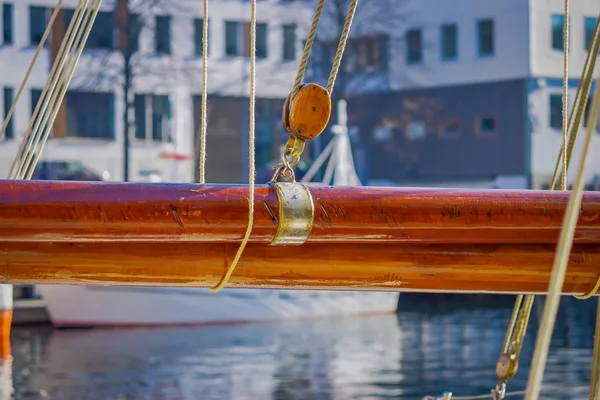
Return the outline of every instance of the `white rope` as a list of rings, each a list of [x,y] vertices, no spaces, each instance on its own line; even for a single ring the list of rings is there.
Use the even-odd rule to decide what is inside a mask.
[[[254,210],[255,163],[255,88],[256,44],[256,0],[251,0],[250,56],[250,72],[249,117],[249,178],[248,193],[249,213],[247,229],[239,248],[234,259],[218,284],[209,290],[216,292],[223,288],[228,281],[238,263],[245,248],[248,242],[253,228]]]
[[[564,25],[563,40],[564,44],[563,55],[563,89],[562,112],[562,169],[561,190],[567,190],[567,150],[568,128],[568,71],[569,25],[569,0],[564,0]]]
[[[202,64],[202,90],[201,120],[200,152],[199,157],[199,183],[205,183],[206,153],[207,120],[207,91],[208,69],[208,0],[203,0],[203,23]]]
[[[539,328],[527,389],[526,400],[537,400],[539,396],[544,370],[557,313],[564,280],[572,245],[574,233],[577,222],[585,182],[584,175],[592,136],[596,129],[600,106],[600,85],[597,85],[589,115],[589,121],[579,166],[573,190],[570,196],[562,226],[553,267],[541,324]]]

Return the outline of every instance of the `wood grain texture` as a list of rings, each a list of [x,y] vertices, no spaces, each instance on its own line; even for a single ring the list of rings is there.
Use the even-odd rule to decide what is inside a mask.
[[[0,181],[0,242],[106,242],[112,253],[127,255],[123,242],[184,242],[239,243],[244,235],[248,213],[248,189],[244,186],[181,184],[27,181]],[[439,244],[556,244],[569,192],[473,190],[357,187],[351,188],[311,187],[315,205],[315,223],[308,243],[351,243],[396,244],[424,243]],[[255,221],[250,243],[269,243],[275,234],[279,209],[274,189],[269,186],[258,186],[255,191]],[[600,192],[589,192],[584,195],[574,242],[578,244],[600,244]]]
[[[332,109],[330,94],[326,89],[316,84],[312,83],[303,85],[295,95],[295,96],[285,103],[288,107],[289,113],[283,120],[283,126],[288,128],[288,131],[306,140],[312,140],[319,136],[326,127],[329,121]]]
[[[304,244],[300,247],[274,247],[262,244],[249,244],[227,287],[261,288],[373,290],[436,292],[542,293],[546,291],[550,277],[555,246],[550,245],[416,245],[324,244]],[[236,244],[180,243],[129,243],[118,252],[108,243],[33,243],[3,243],[0,247],[0,261],[4,269],[2,283],[22,284],[143,285],[165,285],[211,287],[217,282],[234,256],[237,249]],[[593,287],[600,272],[600,248],[595,245],[576,245],[570,258],[564,289],[566,293],[584,293]]]

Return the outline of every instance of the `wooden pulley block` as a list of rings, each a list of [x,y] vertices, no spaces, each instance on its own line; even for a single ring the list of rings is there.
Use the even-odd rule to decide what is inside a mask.
[[[327,126],[330,118],[332,107],[330,95],[326,89],[314,83],[302,85],[295,95],[290,95],[286,100],[283,107],[282,118],[283,127],[288,134],[293,135],[305,140],[311,140],[319,136]]]

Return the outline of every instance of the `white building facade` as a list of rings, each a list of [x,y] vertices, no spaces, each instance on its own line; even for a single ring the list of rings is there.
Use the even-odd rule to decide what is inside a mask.
[[[154,173],[169,181],[192,181],[194,177],[195,132],[192,115],[192,97],[201,95],[202,73],[202,4],[195,1],[178,1],[178,8],[161,6],[161,1],[131,0],[130,14],[135,14],[140,28],[137,50],[132,60],[135,126],[131,133],[129,181],[143,180]],[[119,38],[115,14],[116,1],[106,0],[102,7],[82,55],[65,99],[66,108],[65,127],[61,133],[55,128],[40,160],[79,161],[87,167],[114,180],[123,179],[124,100],[123,91],[123,56],[117,48]],[[257,49],[257,97],[285,99],[292,87],[302,49],[303,27],[298,21],[310,17],[312,11],[305,1],[287,2],[264,0],[258,4]],[[249,89],[249,37],[250,3],[242,0],[210,1],[209,15],[208,96],[247,98]],[[0,2],[0,23],[2,35],[0,49],[0,87],[3,94],[0,103],[5,116],[13,101],[55,5],[55,0],[14,0]],[[5,139],[0,142],[0,168],[7,173],[25,134],[38,98],[48,78],[52,62],[49,45],[42,52],[19,100]],[[73,0],[65,0],[63,7],[67,24],[77,3]],[[181,161],[162,158],[161,153],[171,155],[192,157]],[[245,156],[238,150],[237,159]]]
[[[384,116],[370,125],[368,152],[378,159],[370,161],[371,166],[381,162],[388,150],[391,162],[382,166],[372,179],[385,179],[385,174],[397,167],[398,160],[407,159],[414,178],[406,175],[387,178],[392,181],[452,180],[465,179],[473,181],[489,175],[524,177],[529,187],[539,188],[547,185],[551,179],[561,144],[564,1],[560,0],[458,0],[447,2],[436,0],[403,0],[388,4],[381,0],[378,11],[372,1],[372,8],[361,15],[361,5],[357,14],[357,27],[354,32],[366,37],[378,36],[386,43],[385,56],[374,46],[365,46],[355,57],[364,68],[355,69],[348,87],[349,92],[398,93],[396,98],[390,97],[376,106]],[[600,4],[595,0],[581,0],[570,4],[569,79],[569,107],[572,104],[600,9]],[[435,116],[416,116],[405,103],[410,100],[424,108],[432,102],[438,104],[429,111]],[[600,158],[591,156],[588,165],[588,176],[600,175]],[[581,146],[579,140],[568,176],[573,181]],[[600,152],[600,135],[593,138],[592,154]],[[377,95],[372,95],[365,105],[377,100]],[[353,113],[360,113],[365,107],[357,107]],[[449,152],[460,153],[455,158]],[[450,176],[451,170],[459,173]]]

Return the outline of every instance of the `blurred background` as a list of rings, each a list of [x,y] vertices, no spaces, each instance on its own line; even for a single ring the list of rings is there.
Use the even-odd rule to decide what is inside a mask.
[[[338,122],[336,103],[347,101],[348,120],[344,132],[350,143],[352,165],[362,185],[511,189],[548,189],[561,145],[564,4],[562,0],[369,0],[360,2],[333,93],[334,108],[330,126]],[[15,287],[14,370],[14,399],[365,399],[384,398],[415,399],[449,390],[465,396],[486,393],[496,384],[494,370],[514,297],[417,295],[399,295],[397,314],[378,317],[212,327],[135,330],[56,330],[35,286]],[[198,179],[203,23],[202,0],[104,0],[32,179],[155,182],[192,182]],[[248,165],[250,2],[246,0],[209,0],[208,35],[207,183],[247,183]],[[257,74],[256,127],[257,184],[268,182],[287,138],[281,123],[282,105],[291,91],[316,4],[315,0],[258,0],[256,39]],[[7,116],[57,0],[0,0],[0,121]],[[562,306],[545,381],[551,385],[563,381],[586,384],[589,374],[595,307],[569,300]],[[77,2],[65,0],[41,57],[31,75],[0,144],[0,170],[8,172],[27,130]],[[350,0],[327,0],[304,80],[326,85]],[[570,5],[569,108],[572,103],[599,13],[597,0],[580,0]],[[296,170],[301,179],[335,135],[331,127],[308,145]],[[600,136],[595,136],[589,160],[587,190],[600,190]],[[532,321],[524,353],[524,364],[512,389],[523,389],[536,326]],[[586,391],[557,393],[556,398],[586,398]],[[313,180],[322,180],[326,172],[320,168]],[[574,148],[573,159],[578,160],[581,142]],[[579,129],[588,125],[587,112]]]

